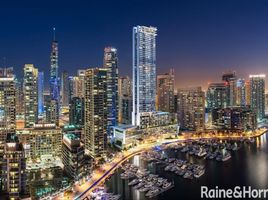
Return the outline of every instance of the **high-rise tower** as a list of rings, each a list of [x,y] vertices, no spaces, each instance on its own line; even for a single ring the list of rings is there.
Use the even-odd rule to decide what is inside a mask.
[[[118,108],[119,110],[118,103],[118,64],[117,49],[112,47],[106,47],[104,50],[104,60],[103,67],[107,69],[107,120],[107,126],[108,124],[107,131],[108,135],[111,135],[111,128],[112,126],[116,126],[118,122]]]
[[[58,74],[58,42],[56,41],[55,34],[55,28],[53,28],[53,35],[52,48],[50,58],[50,82],[49,80],[50,86],[50,90],[51,100],[56,103],[56,117],[55,115],[56,120],[56,124],[58,124],[59,112],[60,91],[60,82]]]
[[[133,91],[133,103],[132,120],[132,124],[139,126],[140,124],[140,114],[144,112],[152,112],[156,110],[155,104],[156,94],[156,42],[157,28],[153,27],[139,26],[135,26],[137,27],[133,27]]]
[[[24,109],[25,109],[24,113],[25,123],[25,127],[28,128],[32,127],[36,124],[38,123],[38,69],[33,66],[35,65],[31,64],[25,64],[24,69]]]
[[[251,109],[255,112],[257,116],[257,120],[260,121],[265,117],[265,80],[266,76],[263,74],[260,74],[256,75],[251,75],[249,76],[250,80],[250,103]]]

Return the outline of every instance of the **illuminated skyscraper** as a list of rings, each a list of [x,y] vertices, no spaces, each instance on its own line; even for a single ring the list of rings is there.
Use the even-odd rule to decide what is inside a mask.
[[[104,60],[103,67],[107,69],[107,115],[108,119],[107,120],[107,126],[108,124],[107,131],[108,135],[111,135],[112,126],[116,126],[118,122],[118,112],[119,108],[118,101],[118,64],[117,49],[113,47],[106,47],[104,50]]]
[[[214,109],[219,108],[225,108],[227,105],[227,93],[228,89],[227,88],[227,84],[225,83],[210,83],[208,87],[207,94],[207,107],[210,112]]]
[[[202,130],[204,129],[205,117],[205,97],[204,93],[201,89],[201,87],[196,87],[192,88],[178,89],[178,121],[182,129],[193,130]]]
[[[156,94],[156,42],[157,28],[153,27],[137,26],[133,28],[133,73],[133,90],[132,88],[133,95],[133,99],[132,124],[139,126],[140,124],[140,117],[142,112],[152,112],[156,110],[155,104]]]
[[[227,106],[236,106],[236,101],[237,93],[236,95],[237,90],[236,85],[236,76],[235,72],[230,72],[232,71],[228,72],[227,72],[222,75],[222,80],[226,83],[227,87]]]
[[[5,143],[6,139],[8,133],[15,133],[16,123],[16,93],[15,81],[15,77],[13,73],[13,69],[11,68],[1,68],[0,71],[0,143]]]
[[[39,72],[38,75],[38,115],[41,117],[43,117],[44,111],[44,72]]]
[[[236,104],[238,106],[246,106],[246,91],[245,80],[243,79],[238,79],[236,85],[237,89],[236,96],[237,94],[236,101],[237,101]]]
[[[85,171],[84,167],[85,163],[85,157],[84,153],[85,153],[84,145],[80,142],[80,138],[74,134],[68,133],[70,134],[66,134],[63,136],[62,153],[62,160],[64,167],[64,169],[68,175],[74,179],[75,181],[79,181],[83,176]]]
[[[262,120],[265,116],[265,80],[266,76],[263,74],[259,74],[261,75],[251,75],[249,76],[250,80],[250,89],[251,93],[250,97],[251,101],[251,109],[256,113],[258,122],[259,121]]]
[[[25,64],[24,69],[24,102],[25,106],[24,104],[25,113],[24,111],[25,127],[28,127],[26,128],[33,127],[35,123],[36,125],[38,122],[38,69],[33,66],[35,65],[31,64]]]
[[[120,77],[118,81],[118,86],[119,104],[119,123],[127,124],[131,124],[131,120],[132,104],[132,98],[131,85],[131,81],[129,77],[127,76],[123,77]]]
[[[174,113],[175,109],[174,108],[174,86],[175,82],[174,77],[174,69],[170,69],[170,72],[162,75],[157,75],[157,110],[167,112]]]
[[[104,68],[96,68],[92,69],[87,69],[85,75],[85,127],[84,125],[85,133],[85,146],[86,152],[94,157],[98,157],[106,153],[107,147],[107,113],[108,115],[107,108],[107,77],[108,69]]]
[[[246,105],[249,106],[251,102],[251,96],[250,98],[251,93],[250,88],[250,81],[248,80],[246,81],[245,82],[245,94],[246,98],[245,96],[246,100]]]
[[[18,139],[13,135],[9,135],[10,137],[5,145],[4,152],[4,158],[3,163],[5,171],[4,175],[1,178],[5,179],[4,184],[4,188],[7,192],[9,196],[9,199],[13,200],[21,199],[20,196],[26,192],[26,163],[24,150],[22,144],[18,142]]]
[[[53,28],[53,34],[52,49],[50,59],[50,82],[49,80],[50,86],[50,90],[51,100],[55,102],[56,106],[56,123],[58,126],[59,120],[59,111],[60,93],[60,80],[58,74],[58,42],[56,41],[55,34],[55,28]]]
[[[61,84],[61,102],[63,107],[68,107],[69,105],[69,86],[70,88],[69,79],[68,73],[69,72],[65,71],[62,73]]]
[[[69,124],[72,125],[83,126],[84,124],[84,111],[85,113],[84,104],[84,98],[77,97],[73,97],[71,100],[70,104],[69,113]]]

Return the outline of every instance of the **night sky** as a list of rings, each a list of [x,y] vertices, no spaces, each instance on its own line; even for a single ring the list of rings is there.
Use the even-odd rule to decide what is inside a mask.
[[[115,0],[81,1],[60,1],[54,2],[49,0],[45,1],[10,1],[1,1],[0,10],[0,50],[1,66],[5,65],[2,58],[6,57],[6,65],[14,67],[17,74],[21,76],[24,63],[33,63],[41,70],[45,71],[45,78],[48,80],[50,48],[52,36],[52,27],[56,26],[56,37],[59,42],[59,63],[60,71],[66,70],[71,74],[75,74],[77,69],[82,68],[102,66],[103,58],[103,50],[105,46],[113,46],[118,49],[119,63],[119,71],[121,75],[131,75],[132,53],[132,27],[136,25],[156,26],[158,30],[157,45],[157,71],[161,73],[166,72],[172,67],[176,69],[176,87],[193,86],[200,86],[207,87],[207,83],[219,80],[223,71],[230,70],[235,70],[239,77],[247,77],[251,73],[268,73],[268,1],[227,0],[221,1],[217,0],[181,1],[144,1],[132,1],[128,0],[120,1]]]

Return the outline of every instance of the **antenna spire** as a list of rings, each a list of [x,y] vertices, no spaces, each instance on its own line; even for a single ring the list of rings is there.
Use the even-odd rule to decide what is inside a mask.
[[[57,28],[53,27],[53,41],[56,41],[56,34],[55,33],[56,29]]]

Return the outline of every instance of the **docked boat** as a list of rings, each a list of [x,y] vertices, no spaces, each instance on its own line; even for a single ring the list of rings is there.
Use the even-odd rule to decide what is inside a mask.
[[[139,180],[137,179],[136,179],[132,180],[132,181],[128,183],[128,186],[132,186],[138,184],[139,182]]]
[[[148,187],[143,187],[138,190],[141,192],[146,192],[150,190],[150,188]]]
[[[194,177],[196,178],[200,178],[205,172],[205,171],[203,168],[202,170],[198,170],[195,174],[194,172]]]
[[[165,182],[162,187],[163,189],[167,189],[172,186],[172,183],[170,182]]]
[[[193,177],[193,173],[191,171],[187,171],[184,175],[183,178],[190,179],[194,178]]]
[[[150,198],[151,198],[157,195],[161,192],[159,188],[155,188],[151,190],[146,193],[145,196],[149,197]]]
[[[141,182],[133,187],[134,189],[138,189],[144,186],[146,184],[143,182]]]
[[[188,146],[186,146],[180,151],[183,153],[185,153],[189,151],[189,150]]]
[[[231,157],[231,155],[228,151],[226,154],[222,156],[222,161],[226,161],[230,159]]]
[[[199,157],[202,157],[206,155],[208,153],[204,150],[201,150],[198,154]]]

